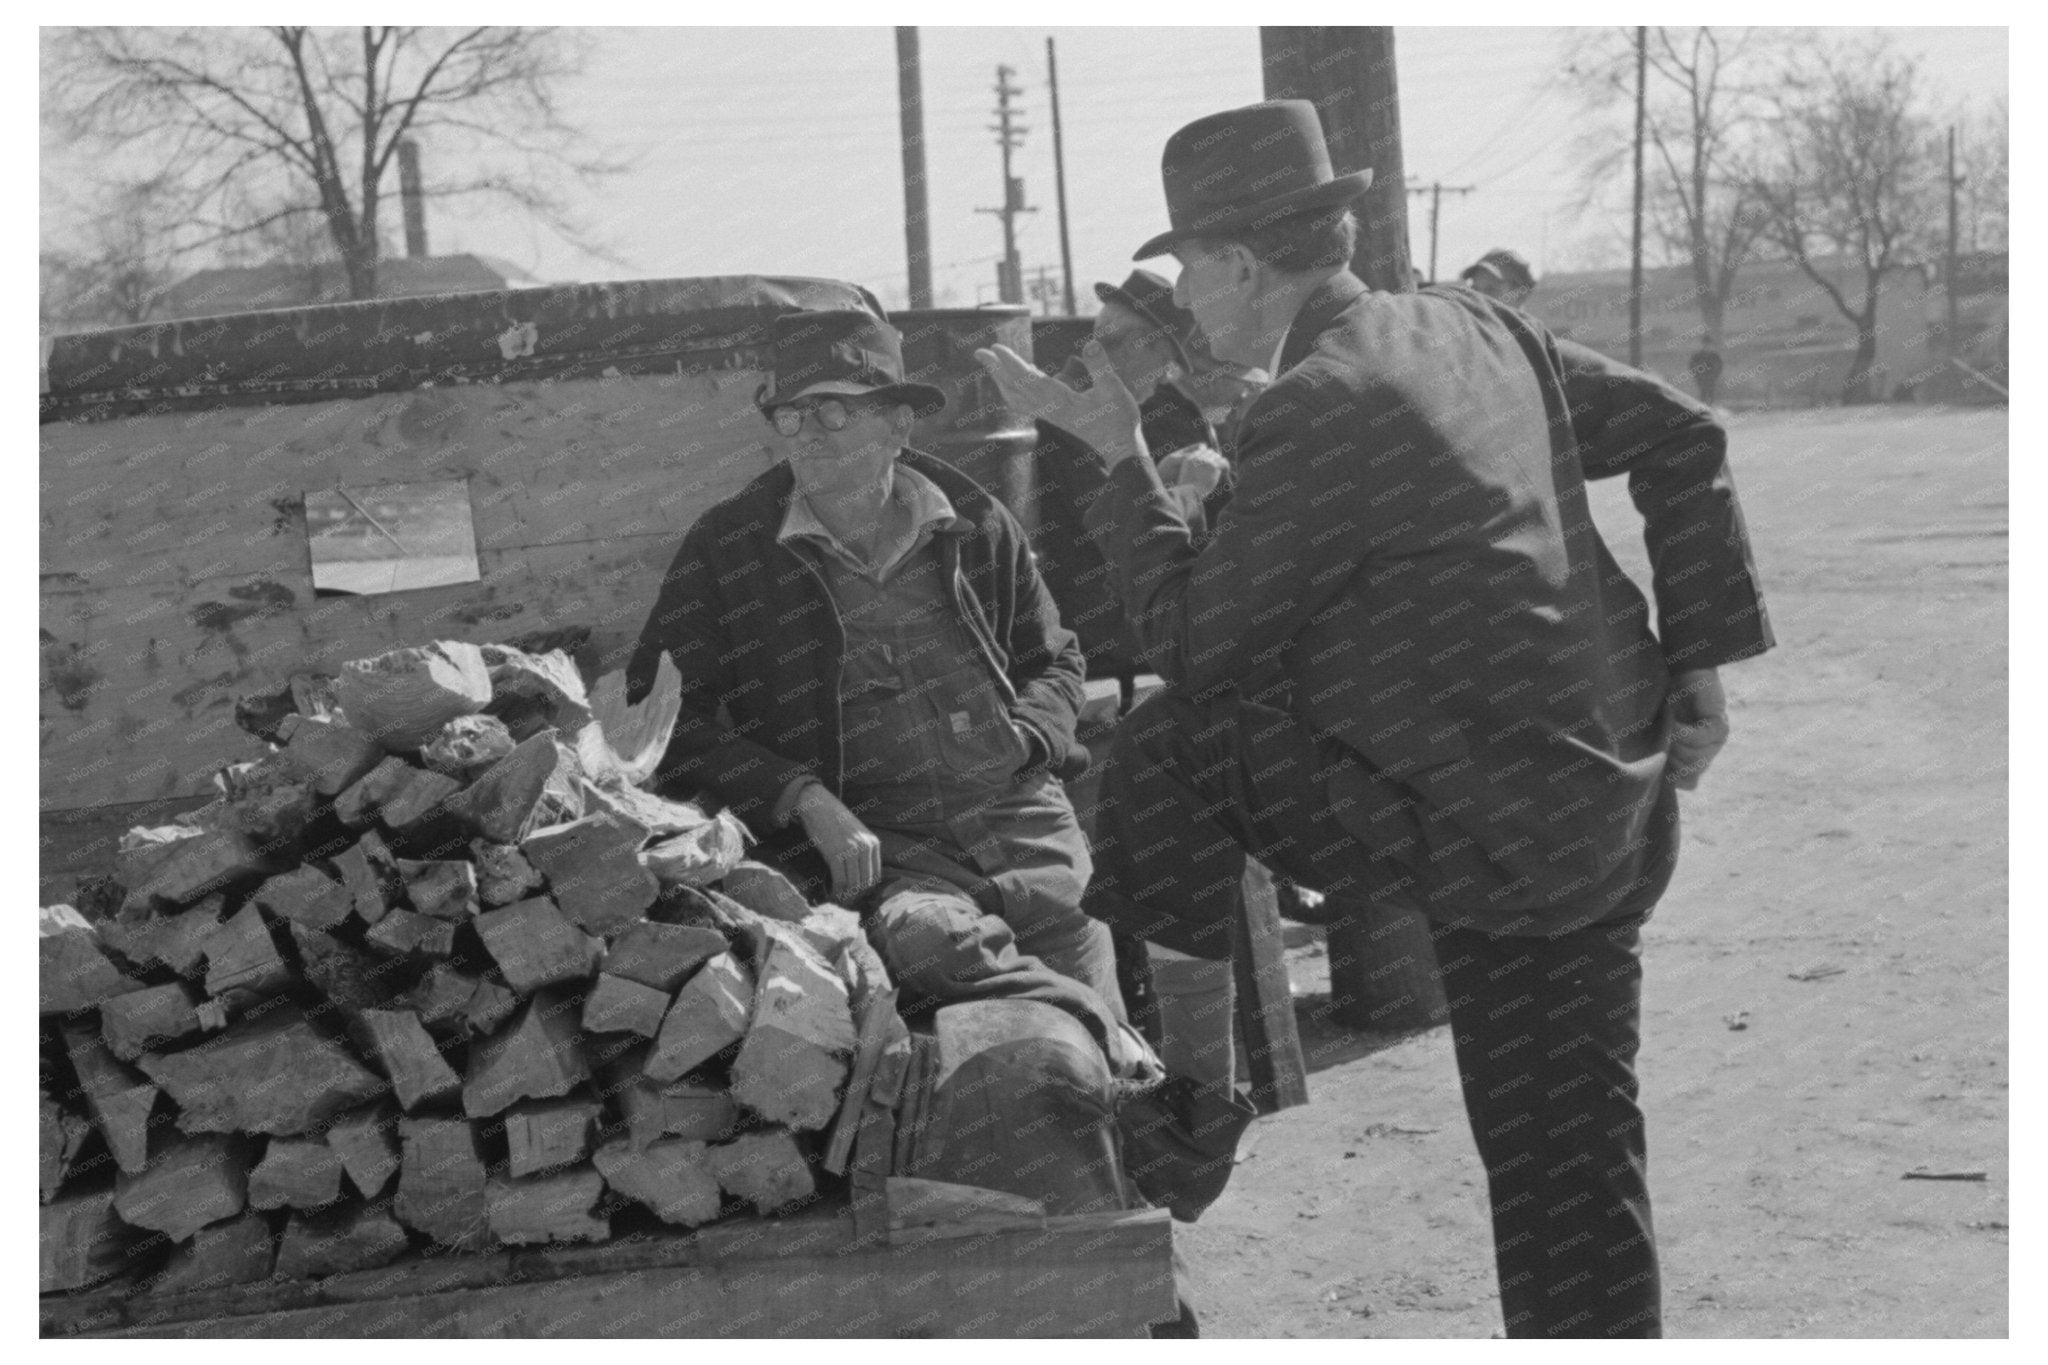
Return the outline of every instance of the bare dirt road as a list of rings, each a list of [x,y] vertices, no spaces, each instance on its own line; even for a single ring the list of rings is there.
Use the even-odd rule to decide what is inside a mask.
[[[1780,647],[1726,672],[1734,739],[1684,808],[1685,846],[1676,881],[1647,927],[1643,1076],[1669,1336],[1992,1337],[2007,1332],[2007,413],[1891,409],[1735,416],[1732,458]],[[1465,1127],[1445,1031],[1398,1039],[1348,1033],[1320,1018],[1327,983],[1320,932],[1299,927],[1290,953],[1310,1067],[1312,1103],[1256,1124],[1230,1188],[1197,1225],[1179,1230],[1202,1293],[1207,1336],[1484,1337],[1499,1332],[1483,1177]],[[1596,485],[1595,512],[1622,562],[1647,582],[1639,531],[1621,485]],[[1983,1181],[1901,1179],[1912,1170],[1984,1172]]]

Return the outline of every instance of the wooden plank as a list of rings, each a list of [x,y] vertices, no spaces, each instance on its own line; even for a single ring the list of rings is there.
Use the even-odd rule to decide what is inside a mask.
[[[1238,910],[1240,916],[1235,971],[1237,1003],[1236,1020],[1249,1063],[1252,1101],[1262,1114],[1308,1103],[1307,1076],[1286,962],[1283,929],[1271,875],[1258,861],[1248,859],[1241,883]]]
[[[832,1174],[845,1174],[875,1073],[885,1050],[900,1035],[907,1038],[907,1030],[895,1008],[899,992],[889,989],[871,992],[862,1008],[854,1065],[830,1133],[822,1164]]]
[[[1145,1324],[1175,1317],[1171,1224],[1164,1210],[1047,1218],[1043,1227],[996,1228],[971,1240],[911,1235],[894,1245],[861,1245],[850,1216],[818,1214],[715,1225],[692,1234],[628,1239],[597,1247],[567,1247],[438,1259],[382,1270],[160,1298],[101,1294],[43,1300],[43,1334],[208,1337],[531,1337],[604,1333],[621,1337],[1145,1336]],[[792,1313],[790,1285],[803,1284],[806,1309]]]

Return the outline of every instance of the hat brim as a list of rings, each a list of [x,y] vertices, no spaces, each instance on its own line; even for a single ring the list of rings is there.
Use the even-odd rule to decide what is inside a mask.
[[[849,381],[820,381],[789,392],[765,392],[758,398],[757,405],[765,411],[773,407],[811,397],[844,397],[873,399],[885,402],[899,402],[911,406],[921,418],[944,408],[947,400],[943,391],[933,386],[912,382],[878,386],[865,385]]]
[[[1186,352],[1186,339],[1175,325],[1161,318],[1130,292],[1117,285],[1097,282],[1093,287],[1100,302],[1121,306],[1149,322],[1166,337],[1183,362],[1191,364]]]
[[[1235,209],[1195,228],[1169,230],[1146,241],[1131,258],[1140,261],[1167,254],[1180,244],[1190,240],[1213,238],[1293,211],[1352,202],[1364,194],[1373,182],[1374,171],[1368,169],[1334,178],[1330,181]]]

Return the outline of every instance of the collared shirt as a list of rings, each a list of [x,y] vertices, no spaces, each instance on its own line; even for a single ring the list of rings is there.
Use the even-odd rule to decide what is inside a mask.
[[[884,583],[901,562],[930,538],[931,531],[952,521],[957,514],[946,494],[930,479],[899,462],[894,466],[890,501],[908,508],[911,516],[904,532],[877,545],[873,564],[842,543],[814,512],[806,496],[799,491],[791,499],[776,540],[784,545],[795,539],[806,539],[867,578]]]

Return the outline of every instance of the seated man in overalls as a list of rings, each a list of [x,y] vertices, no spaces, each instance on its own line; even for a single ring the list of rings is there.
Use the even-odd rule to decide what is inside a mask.
[[[681,717],[655,785],[678,796],[702,791],[723,802],[763,840],[757,855],[779,866],[810,894],[861,911],[870,937],[911,1005],[997,997],[1042,1000],[1075,1014],[1103,1047],[1115,1074],[1138,1082],[1156,1078],[1157,1062],[1124,1020],[1109,931],[1078,908],[1092,862],[1061,780],[1087,766],[1073,735],[1083,694],[1084,659],[1040,578],[1023,531],[1004,506],[952,466],[904,446],[915,420],[945,404],[939,389],[904,381],[898,333],[870,313],[846,311],[789,313],[775,323],[776,376],[755,396],[782,461],[699,518],[670,568],[627,671],[633,695],[644,694],[665,651],[682,674]]]

